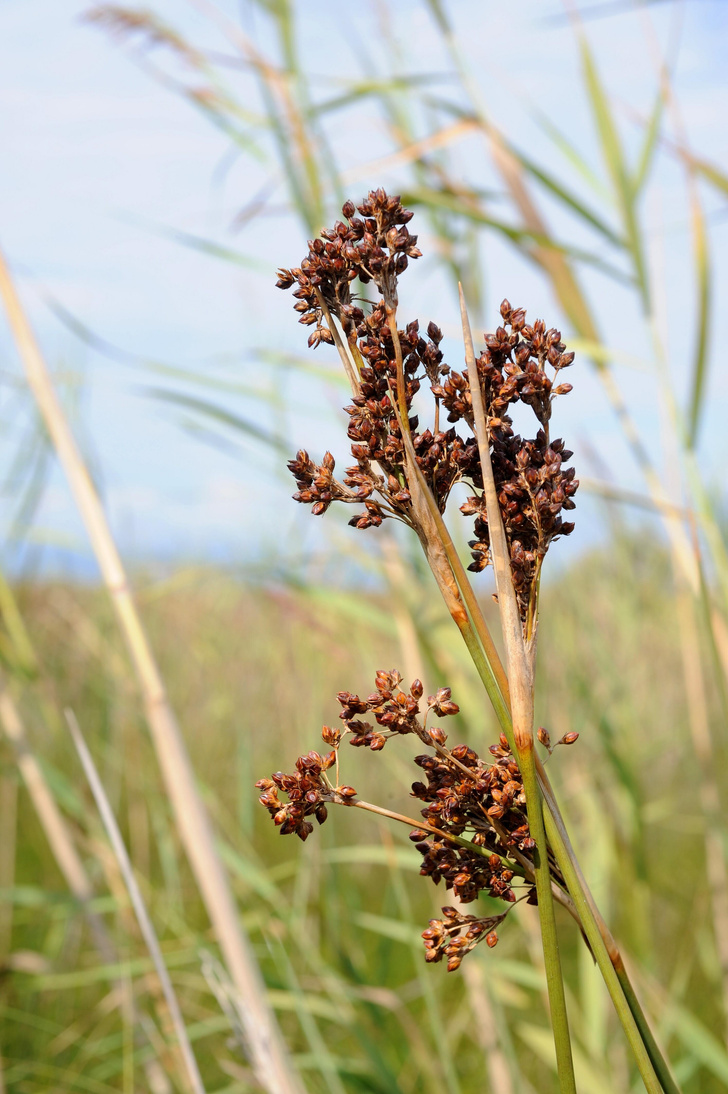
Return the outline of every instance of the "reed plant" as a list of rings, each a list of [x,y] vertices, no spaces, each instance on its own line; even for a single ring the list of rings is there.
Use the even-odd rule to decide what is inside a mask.
[[[358,808],[416,826],[410,835],[424,859],[422,873],[444,883],[462,905],[475,901],[482,890],[510,905],[526,898],[538,907],[560,1090],[576,1090],[553,900],[557,899],[572,913],[601,971],[647,1090],[674,1094],[678,1089],[645,1019],[617,946],[588,891],[543,764],[535,750],[534,689],[542,567],[551,543],[575,528],[560,513],[574,508],[575,470],[562,467],[574,454],[550,434],[553,402],[573,389],[560,375],[574,360],[558,332],[504,300],[500,308],[502,325],[485,337],[485,349],[476,360],[463,294],[460,290],[466,369],[459,373],[443,362],[441,329],[430,320],[425,340],[415,319],[399,327],[399,279],[421,252],[407,226],[414,214],[380,188],[357,205],[347,200],[340,221],[311,242],[300,267],[279,270],[278,288],[294,288],[299,322],[312,329],[308,346],[335,345],[352,389],[348,431],[355,464],[338,480],[330,451],[317,463],[302,449],[289,465],[299,487],[294,497],[318,517],[336,503],[365,506],[348,523],[361,531],[394,519],[415,532],[454,623],[458,627],[503,730],[488,765],[466,744],[448,749],[446,732],[427,720],[459,713],[449,688],[440,688],[423,703],[423,683],[417,679],[405,691],[400,671],[378,671],[375,691],[365,699],[346,690],[338,693],[344,732],[324,726],[322,737],[332,751],[299,756],[294,774],[277,773],[258,782],[262,802],[283,834],[294,833],[304,840],[327,818],[327,803]],[[412,795],[425,803],[424,824],[360,799],[340,773],[340,745],[349,733],[350,744],[379,752],[390,738],[413,733],[431,752],[415,757],[429,781],[413,783]],[[475,518],[472,572],[493,565],[507,673],[444,519],[450,493],[462,481],[474,491],[460,511]],[[492,948],[508,912],[477,916],[448,905],[423,933],[429,963],[445,959],[451,972],[482,939]],[[533,440],[513,434],[512,408],[520,402],[532,411],[539,428]],[[414,400],[423,383],[430,389],[429,425],[421,426]],[[567,733],[552,747],[548,731],[540,729],[537,737],[550,756],[557,744],[573,744],[579,734]],[[373,282],[379,298],[367,308],[363,288]],[[379,728],[360,717],[373,715]],[[457,422],[471,432],[462,437]]]

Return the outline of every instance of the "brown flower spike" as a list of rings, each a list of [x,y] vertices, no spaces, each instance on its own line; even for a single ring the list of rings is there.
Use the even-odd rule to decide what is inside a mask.
[[[356,372],[352,402],[347,408],[353,464],[338,481],[333,456],[328,452],[318,464],[303,449],[288,465],[298,484],[294,499],[312,506],[313,515],[322,515],[334,501],[364,506],[349,522],[358,528],[379,527],[386,518],[396,518],[418,531],[406,469],[405,449],[396,408],[398,356],[401,360],[409,429],[416,462],[442,513],[454,484],[465,481],[473,491],[460,511],[476,518],[470,569],[477,572],[491,562],[488,517],[476,442],[468,371],[454,372],[443,362],[441,330],[430,321],[424,338],[417,319],[393,331],[391,319],[398,301],[398,276],[421,254],[406,226],[413,215],[380,188],[357,207],[346,201],[342,211],[345,218],[312,242],[300,268],[279,270],[278,287],[294,289],[301,323],[315,327],[308,341],[311,347],[345,337]],[[547,329],[541,319],[527,325],[525,311],[504,300],[500,308],[502,325],[485,337],[485,348],[477,361],[477,373],[489,426],[493,469],[521,618],[534,613],[542,562],[553,540],[573,532],[573,522],[562,520],[562,510],[572,510],[578,485],[573,468],[564,467],[572,455],[561,440],[549,437],[553,400],[572,389],[559,375],[575,358],[566,348],[557,329]],[[531,408],[539,426],[530,440],[514,434],[510,410],[518,401]],[[412,404],[424,383],[429,389],[434,403],[432,424],[422,429]],[[374,284],[382,300],[367,309],[352,290],[356,282]],[[441,409],[447,412],[448,430],[441,429]],[[465,424],[465,436],[455,428]]]
[[[313,750],[297,759],[293,774],[279,772],[257,782],[261,802],[283,834],[296,834],[305,841],[313,830],[312,816],[321,824],[327,819],[329,803],[388,813],[359,799],[353,787],[339,784],[339,748],[348,735],[350,744],[379,752],[390,738],[415,735],[428,750],[414,759],[427,781],[414,781],[410,794],[424,805],[410,837],[423,859],[420,873],[449,890],[463,903],[471,903],[483,892],[507,905],[505,912],[483,918],[444,908],[445,921],[432,921],[423,935],[428,962],[447,958],[449,970],[457,969],[463,956],[484,938],[491,948],[497,941],[496,929],[519,898],[535,902],[528,856],[535,844],[530,835],[520,772],[503,735],[490,749],[490,759],[484,762],[467,744],[447,748],[447,735],[441,727],[426,725],[433,715],[442,718],[460,713],[448,687],[423,700],[423,685],[418,679],[404,692],[400,672],[379,670],[376,675],[374,692],[365,698],[350,692],[338,693],[343,731],[324,725],[321,738],[332,749],[324,756]],[[287,795],[288,803],[279,800],[279,791]],[[410,818],[388,814],[406,823]],[[335,780],[328,774],[335,768]]]
[[[564,467],[573,454],[549,431],[554,400],[572,389],[559,375],[574,362],[558,332],[538,320],[528,325],[525,311],[502,301],[500,327],[484,337],[485,347],[472,368],[453,372],[443,360],[441,330],[431,321],[423,334],[417,319],[398,326],[398,278],[421,253],[407,226],[414,215],[380,188],[358,205],[344,203],[342,220],[310,242],[300,267],[279,270],[277,287],[293,290],[301,323],[312,328],[308,346],[336,345],[352,386],[351,403],[345,408],[353,463],[338,479],[334,457],[327,451],[319,463],[302,449],[288,465],[298,485],[294,498],[322,516],[334,502],[358,506],[349,524],[362,530],[395,518],[414,530],[425,546],[428,535],[421,502],[423,485],[433,498],[433,512],[444,513],[452,488],[462,481],[471,491],[460,512],[475,519],[471,571],[480,571],[492,562],[490,532],[473,408],[473,384],[479,385],[486,421],[497,501],[504,528],[517,606],[526,636],[536,617],[541,564],[552,542],[575,527],[561,513],[573,509],[578,483],[573,469]],[[491,948],[497,941],[497,928],[520,899],[536,903],[532,839],[521,772],[503,734],[485,761],[465,743],[448,748],[446,731],[431,721],[459,713],[447,687],[424,699],[423,683],[416,679],[405,692],[400,673],[379,671],[370,696],[339,692],[341,729],[324,726],[322,736],[330,751],[323,756],[314,750],[298,758],[294,774],[278,773],[257,783],[261,801],[282,833],[306,839],[313,829],[312,817],[323,824],[330,804],[363,809],[414,825],[410,835],[422,857],[421,871],[467,905],[483,893],[507,906],[498,914],[467,915],[448,905],[423,933],[428,962],[444,960],[452,971],[481,939]],[[340,746],[347,736],[351,745],[379,753],[392,737],[416,736],[426,750],[414,758],[422,777],[412,784],[411,794],[420,804],[420,821],[360,800],[352,787],[340,783]],[[535,417],[535,436],[525,439],[513,431],[512,409],[520,401]],[[371,283],[380,298],[370,304],[356,290]],[[551,879],[563,896],[563,879],[551,862]],[[537,736],[549,754],[554,749],[546,729]],[[430,424],[419,424],[430,390]],[[567,734],[558,743],[571,744],[577,734]]]

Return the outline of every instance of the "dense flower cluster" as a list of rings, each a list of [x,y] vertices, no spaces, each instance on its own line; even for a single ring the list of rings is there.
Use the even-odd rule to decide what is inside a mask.
[[[463,903],[473,902],[482,891],[511,906],[517,899],[514,882],[521,883],[521,895],[533,901],[536,893],[524,879],[523,865],[535,845],[529,831],[520,772],[503,736],[491,749],[488,763],[464,743],[448,749],[446,734],[440,726],[428,726],[428,719],[452,716],[460,712],[448,688],[440,688],[425,700],[422,682],[416,679],[405,692],[400,672],[379,670],[376,675],[374,692],[365,698],[347,691],[337,694],[343,730],[324,725],[321,736],[331,750],[324,757],[314,750],[298,758],[294,774],[277,773],[255,784],[262,792],[260,800],[283,835],[295,833],[304,841],[314,828],[310,818],[325,822],[328,803],[363,806],[352,787],[338,785],[340,745],[347,736],[351,745],[379,752],[391,737],[414,734],[429,750],[414,759],[428,781],[414,781],[411,795],[423,803],[421,825],[409,833],[422,857],[421,874],[445,885]],[[486,935],[494,946],[497,937],[490,932],[505,915],[483,919],[452,912],[445,925],[433,920],[424,935],[429,962],[448,957],[448,968],[457,968],[461,957]],[[289,802],[281,803],[278,792],[286,793]],[[328,774],[335,767],[335,783]]]
[[[438,962],[447,957],[447,971],[453,971],[459,967],[464,956],[469,952],[484,938],[490,949],[497,944],[498,936],[495,928],[504,920],[507,913],[489,917],[477,917],[473,915],[464,915],[451,906],[442,907],[443,919],[430,919],[428,928],[422,934],[425,944],[425,957],[428,962]]]
[[[277,772],[270,778],[261,779],[254,785],[262,791],[259,801],[266,808],[282,834],[296,833],[304,842],[313,830],[313,824],[305,818],[314,816],[320,825],[327,819],[326,801],[349,800],[356,796],[356,790],[347,786],[337,788],[335,792],[323,773],[336,762],[336,754],[334,750],[322,757],[316,750],[296,759],[296,772],[289,774]],[[290,798],[288,803],[282,803],[277,796],[280,789]]]
[[[294,289],[301,323],[315,326],[308,343],[337,342],[347,361],[353,389],[347,429],[355,462],[340,481],[334,478],[334,457],[327,452],[319,465],[303,450],[288,465],[297,482],[296,500],[311,505],[314,515],[323,514],[334,501],[365,506],[348,523],[358,528],[376,527],[392,516],[417,529],[407,472],[402,428],[409,430],[417,464],[442,513],[454,484],[462,480],[474,489],[461,511],[476,518],[470,570],[479,571],[490,563],[490,534],[474,428],[469,371],[453,372],[443,361],[440,329],[430,321],[425,338],[416,319],[401,328],[396,323],[397,281],[411,258],[420,257],[417,240],[406,227],[413,214],[381,189],[372,192],[357,208],[349,200],[343,207],[344,219],[312,241],[300,268],[279,270],[278,287]],[[542,561],[553,539],[571,533],[574,524],[562,518],[562,511],[573,509],[577,486],[574,470],[563,466],[572,455],[561,440],[549,439],[553,399],[572,390],[558,375],[573,362],[574,354],[566,351],[559,330],[547,329],[541,319],[527,325],[525,311],[504,300],[501,306],[502,327],[485,336],[485,348],[476,365],[489,427],[493,469],[519,606],[524,624],[534,606]],[[526,439],[514,434],[509,410],[519,401],[532,409],[539,426],[535,438]],[[434,402],[433,424],[422,429],[411,404],[426,380]],[[382,298],[372,306],[352,293],[355,282],[374,284]],[[398,361],[408,421],[399,418],[397,381]],[[450,429],[440,428],[440,409],[446,410]],[[461,422],[471,431],[464,437],[455,428]]]
[[[572,533],[575,524],[561,520],[561,511],[575,508],[573,498],[578,486],[573,468],[565,470],[562,465],[573,455],[560,439],[549,441],[549,426],[554,398],[572,391],[569,383],[554,384],[546,372],[550,366],[555,377],[573,362],[574,354],[566,351],[559,330],[547,330],[541,319],[528,327],[524,309],[514,309],[504,300],[500,308],[503,323],[493,335],[486,335],[486,348],[476,363],[490,432],[493,469],[500,509],[509,546],[513,579],[523,619],[527,612],[532,589],[536,583],[544,556],[555,537]],[[469,377],[466,373],[449,375],[440,389],[450,422],[464,419],[472,428],[473,420]],[[466,515],[476,515],[472,570],[477,572],[488,565],[490,541],[485,501],[482,495],[470,497],[460,510]],[[508,408],[520,401],[531,407],[540,425],[535,439],[525,440],[514,434]]]

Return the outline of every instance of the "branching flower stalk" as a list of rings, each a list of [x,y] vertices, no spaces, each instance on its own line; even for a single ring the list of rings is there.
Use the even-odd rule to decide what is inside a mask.
[[[574,361],[558,333],[503,300],[500,325],[477,359],[461,293],[466,368],[458,374],[443,362],[440,329],[431,321],[422,337],[417,321],[398,325],[398,278],[421,253],[407,226],[413,214],[380,188],[357,207],[348,200],[342,208],[344,219],[312,241],[300,268],[279,270],[278,287],[293,288],[301,323],[312,328],[308,346],[335,345],[352,387],[348,432],[354,464],[337,480],[331,452],[317,464],[303,449],[289,465],[299,487],[294,497],[322,516],[334,502],[364,506],[348,522],[357,529],[377,528],[387,519],[399,520],[417,534],[450,615],[458,626],[503,730],[487,762],[466,745],[448,746],[444,729],[427,723],[458,712],[447,687],[423,700],[424,686],[417,679],[404,691],[398,671],[378,671],[373,694],[338,693],[344,730],[324,726],[322,736],[330,751],[298,757],[295,772],[260,780],[261,801],[281,831],[306,839],[313,829],[312,818],[323,824],[331,804],[362,809],[415,826],[410,835],[423,857],[421,873],[445,884],[465,904],[485,891],[508,906],[497,916],[466,916],[451,906],[424,931],[427,960],[455,969],[480,940],[496,945],[497,929],[519,900],[538,904],[561,1092],[576,1091],[553,906],[555,899],[575,917],[600,968],[649,1094],[678,1092],[646,1022],[616,946],[587,889],[534,742],[533,711],[539,587],[543,561],[551,543],[575,527],[561,513],[574,508],[575,470],[563,467],[573,454],[549,434],[553,401],[572,390],[559,374]],[[364,801],[339,777],[341,742],[379,752],[391,738],[414,734],[428,751],[414,759],[427,778],[412,785],[412,795],[424,804],[419,821]],[[504,670],[469,579],[445,524],[444,513],[453,487],[463,481],[473,490],[460,512],[475,519],[471,572],[494,566],[508,672]],[[531,409],[539,425],[534,439],[514,434],[510,408],[520,402]],[[433,426],[422,428],[414,402],[425,381],[434,402]],[[372,282],[381,299],[369,305],[355,289]],[[554,750],[546,730],[537,737],[549,753]],[[573,744],[577,734],[566,734],[557,744]]]

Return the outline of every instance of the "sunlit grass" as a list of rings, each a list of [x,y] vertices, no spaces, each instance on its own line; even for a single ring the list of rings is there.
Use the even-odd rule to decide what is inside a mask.
[[[251,781],[287,754],[315,746],[321,724],[335,717],[335,691],[363,686],[377,667],[398,665],[402,652],[391,624],[353,626],[338,596],[324,590],[252,590],[222,574],[202,572],[179,584],[146,589],[142,599],[147,620],[232,874],[244,922],[251,933],[285,1033],[312,1090],[476,1090],[483,1065],[471,981],[423,966],[417,926],[445,902],[445,894],[418,879],[419,859],[404,835],[340,818],[304,847],[277,838],[262,811],[252,806]],[[182,854],[105,600],[94,590],[59,586],[22,589],[20,603],[44,669],[43,685],[27,692],[21,704],[33,744],[68,816],[97,893],[96,902],[118,949],[122,965],[104,967],[54,865],[25,793],[19,791],[16,876],[8,893],[13,909],[12,956],[2,983],[5,1081],[11,1089],[123,1089],[124,1010],[108,995],[116,978],[129,977],[138,1006],[166,1028],[155,977],[90,798],[61,728],[51,732],[41,722],[37,694],[44,689],[59,708],[70,704],[84,726],[128,842],[169,966],[207,1089],[246,1089],[242,1056],[229,1043],[230,1029],[201,972],[200,950],[216,951]],[[645,970],[644,990],[690,1091],[720,1091],[728,1062],[720,1040],[720,993],[705,886],[703,810],[684,793],[699,780],[691,753],[674,610],[663,594],[666,560],[658,550],[645,559],[633,542],[624,539],[612,551],[594,554],[544,592],[538,719],[554,731],[578,730],[579,744],[551,761],[585,866],[625,948]],[[476,954],[506,1059],[513,1041],[513,1089],[550,1089],[539,1056],[549,1054],[542,1011],[537,920],[528,914],[509,924],[496,951]],[[597,976],[573,935],[565,948],[579,1079],[583,1090],[614,1090],[627,1065],[619,1033],[602,997]],[[381,763],[387,765],[392,807],[407,807],[408,764],[393,751],[352,764],[360,793],[382,791]],[[496,732],[472,714],[459,718],[458,734],[477,747]],[[152,1047],[127,1040],[136,1075]],[[679,1007],[688,1007],[698,1031],[680,1021]],[[670,985],[670,1003],[656,985]]]

